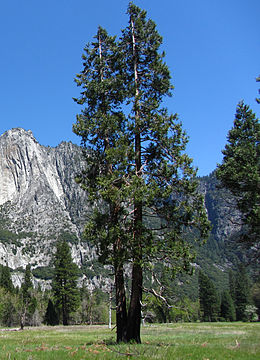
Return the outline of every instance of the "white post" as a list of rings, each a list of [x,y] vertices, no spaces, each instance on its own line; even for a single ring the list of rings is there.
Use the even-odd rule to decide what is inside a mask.
[[[112,327],[112,288],[111,286],[109,297],[109,329],[113,328]]]

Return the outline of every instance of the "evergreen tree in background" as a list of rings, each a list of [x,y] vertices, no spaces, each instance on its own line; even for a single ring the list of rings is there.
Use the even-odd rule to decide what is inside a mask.
[[[33,314],[34,313],[37,306],[37,301],[33,294],[33,288],[32,277],[31,268],[30,264],[27,264],[25,271],[24,279],[21,285],[20,293],[21,295],[21,317],[20,315],[21,323],[21,328],[22,330],[25,324],[30,322],[30,319]]]
[[[4,288],[7,291],[11,293],[15,292],[14,291],[14,287],[12,282],[10,270],[8,266],[1,266],[0,284],[0,287]]]
[[[236,275],[235,290],[235,298],[236,320],[239,321],[245,321],[248,319],[247,318],[245,314],[246,307],[250,302],[250,297],[249,299],[250,293],[249,280],[244,266],[240,265],[239,270]]]
[[[79,291],[77,287],[78,269],[75,263],[73,263],[72,259],[69,245],[64,241],[57,242],[56,251],[54,258],[54,276],[52,282],[52,288],[54,296],[55,303],[55,307],[61,311],[63,325],[68,325],[69,317],[70,313],[76,310],[79,305]]]
[[[58,325],[59,323],[58,315],[56,311],[53,303],[51,299],[49,299],[48,304],[45,315],[44,319],[44,323],[48,325],[55,326],[53,325]]]
[[[234,272],[231,270],[230,269],[228,274],[229,286],[229,292],[233,301],[234,302],[235,302],[236,296],[236,282]]]
[[[260,319],[260,278],[258,278],[252,289],[252,299],[254,303],[257,308],[258,322]]]
[[[200,308],[202,315],[201,317],[203,321],[217,321],[219,313],[219,306],[220,306],[217,292],[213,282],[201,271],[199,273],[199,294]]]
[[[221,317],[227,321],[235,321],[236,319],[236,317],[234,303],[229,291],[225,290],[222,294],[221,298],[220,315]]]
[[[32,276],[31,271],[31,267],[29,263],[26,267],[25,272],[25,274],[23,282],[21,286],[21,292],[23,297],[23,301],[26,302],[31,298],[31,290],[33,289]]]
[[[260,253],[259,239],[260,229],[260,164],[260,125],[258,120],[248,106],[240,102],[237,107],[233,128],[228,132],[228,143],[223,151],[224,158],[222,164],[218,166],[216,173],[217,177],[220,181],[222,186],[228,189],[235,198],[237,209],[242,213],[242,228],[239,240],[245,244],[254,254],[254,259],[258,264]]]

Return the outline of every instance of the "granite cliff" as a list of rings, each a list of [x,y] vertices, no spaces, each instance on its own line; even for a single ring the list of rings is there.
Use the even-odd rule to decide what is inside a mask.
[[[63,142],[55,148],[42,146],[37,142],[32,133],[21,128],[14,128],[0,136],[0,264],[8,265],[12,270],[13,283],[20,286],[23,271],[29,262],[37,279],[47,279],[57,239],[64,239],[70,243],[74,261],[82,269],[89,284],[100,284],[102,277],[102,266],[97,264],[93,247],[81,238],[88,213],[91,211],[86,194],[74,180],[75,176],[85,165],[80,147],[71,143]],[[206,246],[199,250],[198,263],[200,267],[207,263],[209,268],[216,268],[223,271],[233,264],[234,256],[234,250],[227,247],[227,242],[238,230],[228,219],[230,215],[230,209],[226,202],[227,194],[217,189],[214,173],[200,179],[200,187],[205,196],[205,203],[213,228],[212,233]],[[97,267],[92,267],[94,262]]]
[[[93,252],[87,243],[80,240],[85,220],[85,215],[88,211],[85,192],[75,183],[74,178],[83,166],[80,148],[74,144],[62,142],[59,146],[53,148],[40,145],[33,136],[32,132],[19,128],[15,128],[4,133],[0,138],[0,264],[7,264],[13,270],[23,269],[29,262],[33,268],[44,267],[48,265],[55,250],[55,242],[61,238],[66,238],[71,244],[74,261],[80,266],[83,260],[93,257]],[[19,285],[18,277],[15,282]]]

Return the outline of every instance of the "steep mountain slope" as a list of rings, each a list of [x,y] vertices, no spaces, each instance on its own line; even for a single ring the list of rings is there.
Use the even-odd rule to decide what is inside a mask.
[[[30,261],[32,268],[48,266],[54,250],[54,243],[60,238],[65,238],[73,244],[72,251],[74,259],[79,265],[84,257],[91,258],[91,251],[87,243],[80,242],[80,238],[85,220],[85,215],[88,211],[85,192],[75,183],[74,178],[83,165],[81,158],[81,151],[78,146],[64,142],[55,148],[41,146],[35,139],[31,132],[20,128],[7,131],[0,138],[0,264],[6,264],[13,269],[24,268]]]
[[[15,285],[19,285],[21,279],[18,273],[30,262],[34,273],[37,277],[48,278],[50,264],[55,247],[55,242],[59,239],[65,239],[70,242],[74,261],[81,267],[93,283],[102,273],[102,266],[96,263],[93,248],[85,241],[81,237],[86,218],[91,209],[88,203],[86,194],[73,179],[85,165],[79,146],[64,142],[55,148],[45,147],[39,144],[33,136],[32,132],[19,128],[6,131],[0,138],[0,264],[7,264],[13,271],[13,278]],[[231,246],[229,240],[239,229],[234,225],[237,214],[230,216],[232,198],[227,202],[228,194],[216,188],[217,182],[214,173],[206,177],[200,178],[200,187],[205,196],[205,204],[214,229],[207,244],[198,249],[197,265],[203,268],[214,277],[224,280],[222,274],[236,262],[239,252]]]

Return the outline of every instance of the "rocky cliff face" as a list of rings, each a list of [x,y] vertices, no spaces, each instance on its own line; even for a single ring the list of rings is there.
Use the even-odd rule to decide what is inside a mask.
[[[0,264],[6,264],[13,269],[25,268],[26,264],[30,263],[32,268],[48,266],[55,248],[55,242],[61,238],[66,238],[72,244],[72,254],[76,263],[80,265],[83,258],[90,258],[94,255],[87,243],[80,240],[81,235],[85,221],[85,215],[88,210],[85,192],[75,183],[74,178],[84,164],[81,157],[81,150],[78,146],[64,142],[55,148],[41,146],[34,138],[32,132],[19,128],[7,131],[0,138]]]
[[[47,273],[55,248],[55,244],[58,239],[65,239],[71,244],[72,256],[77,265],[87,270],[92,283],[100,284],[102,280],[102,271],[100,267],[94,268],[91,262],[95,257],[94,251],[86,241],[82,240],[81,236],[87,216],[91,209],[87,201],[86,193],[75,183],[74,178],[85,165],[80,148],[72,143],[63,142],[55,148],[45,147],[39,144],[33,136],[32,132],[19,128],[7,131],[0,138],[0,264],[7,264],[13,270],[12,274],[15,285],[20,285],[22,277],[21,271],[29,262],[34,271]],[[205,202],[213,227],[212,234],[204,251],[201,255],[201,264],[207,262],[212,257],[211,265],[229,266],[230,260],[230,250],[226,251],[225,243],[237,230],[230,219],[230,209],[226,201],[227,195],[216,188],[216,177],[212,174],[200,179],[200,187],[205,196]]]

